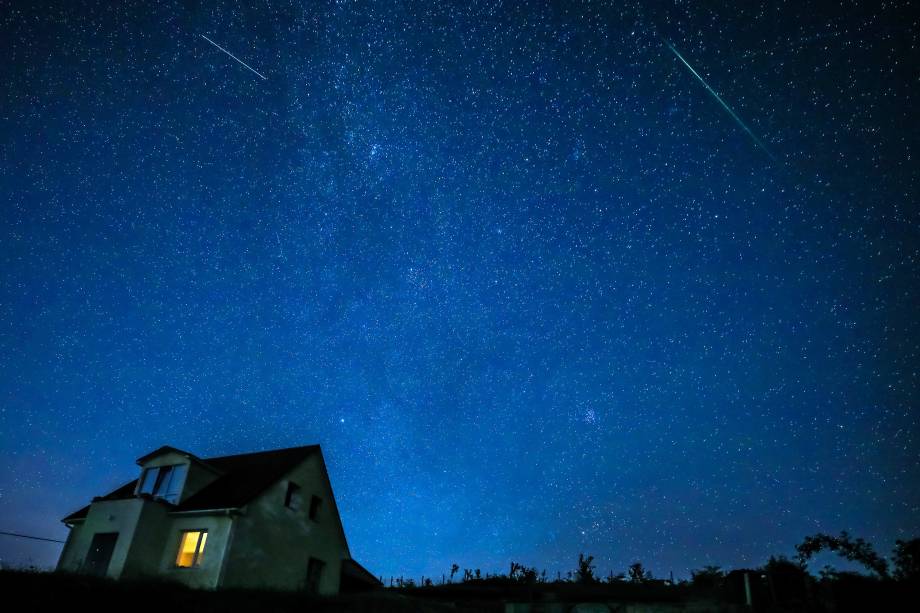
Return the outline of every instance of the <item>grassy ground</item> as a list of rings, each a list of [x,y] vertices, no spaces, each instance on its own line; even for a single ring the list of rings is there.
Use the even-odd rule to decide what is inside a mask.
[[[4,609],[14,611],[67,613],[84,611],[130,613],[238,613],[255,611],[261,613],[325,612],[390,613],[419,612],[504,613],[506,603],[533,603],[533,611],[569,611],[574,603],[617,603],[610,610],[623,610],[628,602],[630,611],[678,612],[723,612],[744,610],[741,589],[732,572],[720,588],[702,591],[692,586],[636,585],[626,583],[585,585],[564,582],[529,585],[497,581],[470,582],[436,586],[380,590],[373,592],[322,598],[300,593],[263,590],[196,590],[175,583],[155,581],[117,581],[72,574],[3,569],[0,573],[0,592]],[[769,596],[762,585],[755,592],[755,613],[790,613],[794,612],[843,613],[870,611],[914,611],[920,599],[918,585],[846,575],[833,582],[811,583],[806,587],[800,580],[792,584],[801,594],[775,581]]]
[[[436,586],[399,589],[382,589],[374,592],[326,597],[312,597],[307,594],[264,590],[195,590],[176,583],[152,580],[136,581],[118,581],[64,573],[0,570],[0,590],[6,603],[15,603],[16,610],[65,612],[89,610],[95,613],[114,611],[121,613],[231,613],[257,611],[269,613],[354,611],[358,613],[438,613],[446,611],[465,613],[504,613],[506,602],[535,603],[534,611],[541,611],[543,603],[571,603],[560,610],[567,610],[574,602],[642,602],[682,608],[681,602],[691,596],[685,589],[623,584],[617,586],[562,583],[527,586],[511,582],[475,582]],[[704,611],[723,611],[727,609],[714,605]]]
[[[96,613],[110,612],[127,613],[228,613],[257,612],[261,613],[326,612],[354,611],[358,613],[437,613],[458,610],[444,604],[429,602],[392,591],[384,591],[324,598],[297,593],[262,590],[230,590],[212,591],[191,589],[175,583],[151,581],[116,581],[86,576],[58,573],[5,570],[0,572],[0,593],[6,610],[14,611],[69,613],[87,610]]]

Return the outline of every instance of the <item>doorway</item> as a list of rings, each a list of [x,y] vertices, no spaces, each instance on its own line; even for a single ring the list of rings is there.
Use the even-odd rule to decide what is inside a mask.
[[[105,576],[108,569],[117,539],[118,533],[114,532],[112,533],[96,533],[93,538],[83,566],[83,571],[88,574],[96,576]]]

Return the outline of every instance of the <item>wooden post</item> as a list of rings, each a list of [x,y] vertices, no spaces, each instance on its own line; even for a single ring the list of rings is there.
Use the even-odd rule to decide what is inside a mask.
[[[744,574],[745,597],[746,601],[746,605],[749,609],[753,608],[752,601],[752,595],[750,581],[750,573],[746,572]]]

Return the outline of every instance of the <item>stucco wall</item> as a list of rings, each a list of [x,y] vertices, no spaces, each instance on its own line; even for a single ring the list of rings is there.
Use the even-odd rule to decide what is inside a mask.
[[[87,552],[89,544],[84,531],[83,522],[73,524],[70,528],[65,544],[63,548],[56,567],[57,571],[74,572],[78,572]]]
[[[145,504],[158,504],[138,499],[99,501],[92,504],[84,521],[72,529],[59,562],[58,569],[66,571],[79,572],[87,555],[94,535],[98,533],[118,532],[118,536],[107,571],[106,576],[114,578],[120,577],[130,548],[136,526]]]
[[[119,533],[106,576],[113,578],[133,578],[147,576],[155,576],[181,582],[194,587],[213,588],[218,586],[231,528],[232,517],[210,515],[188,516],[174,516],[168,514],[169,507],[163,503],[141,499],[102,501],[93,503],[84,523],[73,525],[58,564],[58,570],[80,573],[94,535],[101,532],[115,532]],[[208,530],[208,535],[200,567],[178,568],[175,563],[183,530]]]
[[[214,588],[218,586],[225,554],[231,533],[232,517],[212,515],[197,515],[193,516],[172,516],[164,539],[161,543],[158,561],[159,575],[164,578],[181,582],[193,587],[206,588]],[[182,530],[207,530],[208,534],[200,566],[189,568],[180,568],[175,565],[177,557]]]
[[[236,518],[233,538],[221,587],[249,587],[287,589],[301,589],[305,583],[309,557],[321,559],[326,564],[318,587],[321,594],[338,593],[342,559],[347,556],[345,543],[341,536],[332,500],[332,492],[323,476],[319,454],[314,454],[245,507],[245,514]],[[300,486],[301,508],[295,511],[284,505],[289,480]],[[311,495],[318,495],[322,500],[316,522],[308,518]]]
[[[170,507],[161,502],[147,501],[142,508],[136,531],[130,545],[129,551],[123,567],[122,577],[132,577],[153,576],[158,574],[161,557],[171,520],[167,513]]]

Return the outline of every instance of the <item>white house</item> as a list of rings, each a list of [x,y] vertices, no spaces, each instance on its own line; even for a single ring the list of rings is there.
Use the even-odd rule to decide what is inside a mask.
[[[326,595],[380,584],[376,578],[351,558],[320,447],[316,445],[205,459],[166,445],[136,460],[141,469],[138,477],[61,520],[71,529],[58,564],[58,570],[118,578],[151,576],[170,578],[195,587],[213,588],[236,587],[302,589]]]

